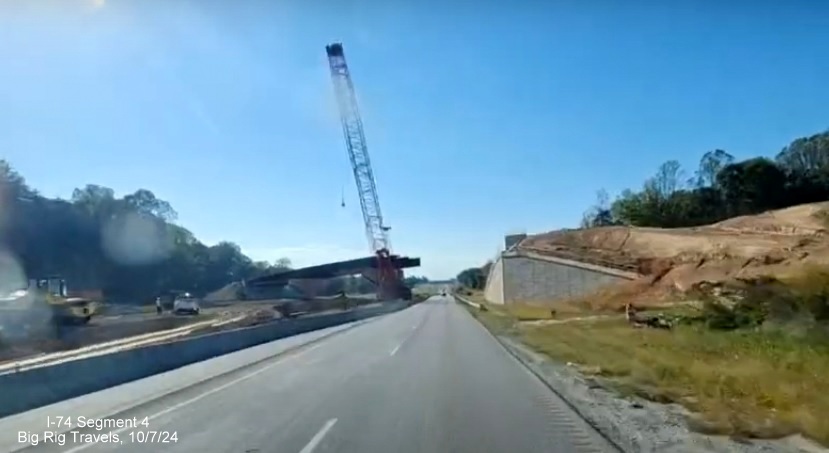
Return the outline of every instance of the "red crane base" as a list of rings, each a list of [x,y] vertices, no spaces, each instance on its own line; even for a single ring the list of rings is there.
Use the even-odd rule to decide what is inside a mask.
[[[403,282],[403,273],[401,269],[395,268],[391,259],[388,249],[381,249],[376,253],[378,261],[378,277],[376,283],[378,300],[384,301],[395,300],[411,300],[412,296],[411,291]]]

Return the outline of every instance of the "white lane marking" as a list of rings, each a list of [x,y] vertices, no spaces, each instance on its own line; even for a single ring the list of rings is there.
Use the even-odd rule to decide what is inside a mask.
[[[413,337],[416,332],[417,328],[424,324],[426,320],[425,316],[418,325],[413,326],[410,332],[411,332],[407,337],[390,352],[390,356],[394,356],[398,351],[409,339]]]
[[[299,453],[311,453],[317,446],[322,440],[327,433],[333,426],[337,421],[336,417],[326,422],[323,426],[312,438],[309,442]]]
[[[314,346],[278,361],[220,386],[207,391],[192,398],[176,404],[147,417],[151,420],[162,416],[193,403],[213,394],[244,381],[249,379],[291,359],[313,350],[321,346],[326,343],[319,343]],[[72,453],[84,450],[98,443],[96,442],[92,442],[83,444],[68,450],[64,453]],[[117,434],[132,428],[128,426],[110,432],[110,433]]]

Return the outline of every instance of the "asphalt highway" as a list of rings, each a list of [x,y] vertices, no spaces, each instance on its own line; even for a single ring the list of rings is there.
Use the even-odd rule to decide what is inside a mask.
[[[282,453],[340,452],[371,453],[597,452],[616,451],[500,346],[468,313],[449,298],[436,298],[402,311],[310,337],[305,344],[289,350],[285,345],[300,340],[289,338],[206,361],[197,368],[191,366],[43,408],[0,421],[0,451],[53,452],[185,452]],[[81,434],[66,433],[64,446],[44,439],[44,430],[66,431],[55,426],[47,430],[46,423],[56,424],[56,417],[72,417],[77,426],[79,413],[115,415],[109,419],[116,422],[138,421],[139,427],[72,428]],[[191,384],[174,390],[170,383],[190,380]],[[33,447],[31,435],[39,433],[41,442]],[[212,374],[218,376],[198,383]]]

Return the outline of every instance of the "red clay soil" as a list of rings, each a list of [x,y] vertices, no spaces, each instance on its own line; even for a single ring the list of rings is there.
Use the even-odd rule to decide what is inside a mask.
[[[596,264],[618,269],[637,272],[643,277],[638,281],[630,282],[617,287],[614,292],[620,291],[635,299],[667,297],[672,294],[685,292],[702,282],[725,282],[764,275],[785,277],[810,264],[829,264],[829,240],[827,236],[829,202],[802,205],[752,216],[741,216],[703,227],[670,229],[625,227],[608,227],[573,230],[560,230],[527,237],[518,246],[519,250]]]

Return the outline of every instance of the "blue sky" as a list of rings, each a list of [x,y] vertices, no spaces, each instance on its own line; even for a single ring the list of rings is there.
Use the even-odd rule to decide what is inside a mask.
[[[69,197],[73,188],[90,182],[112,187],[120,194],[146,187],[173,204],[181,223],[207,243],[231,239],[256,259],[291,258],[296,266],[364,256],[368,248],[336,110],[323,46],[342,41],[358,93],[383,210],[396,252],[423,258],[423,267],[415,273],[435,278],[449,277],[496,254],[505,232],[535,232],[576,225],[601,187],[613,195],[627,187],[638,187],[665,159],[678,159],[690,174],[703,151],[721,147],[741,157],[775,153],[792,139],[829,128],[828,3],[810,1],[516,1],[512,2],[302,1],[2,0],[0,4],[0,154],[46,195]],[[348,206],[339,207],[343,188]]]

